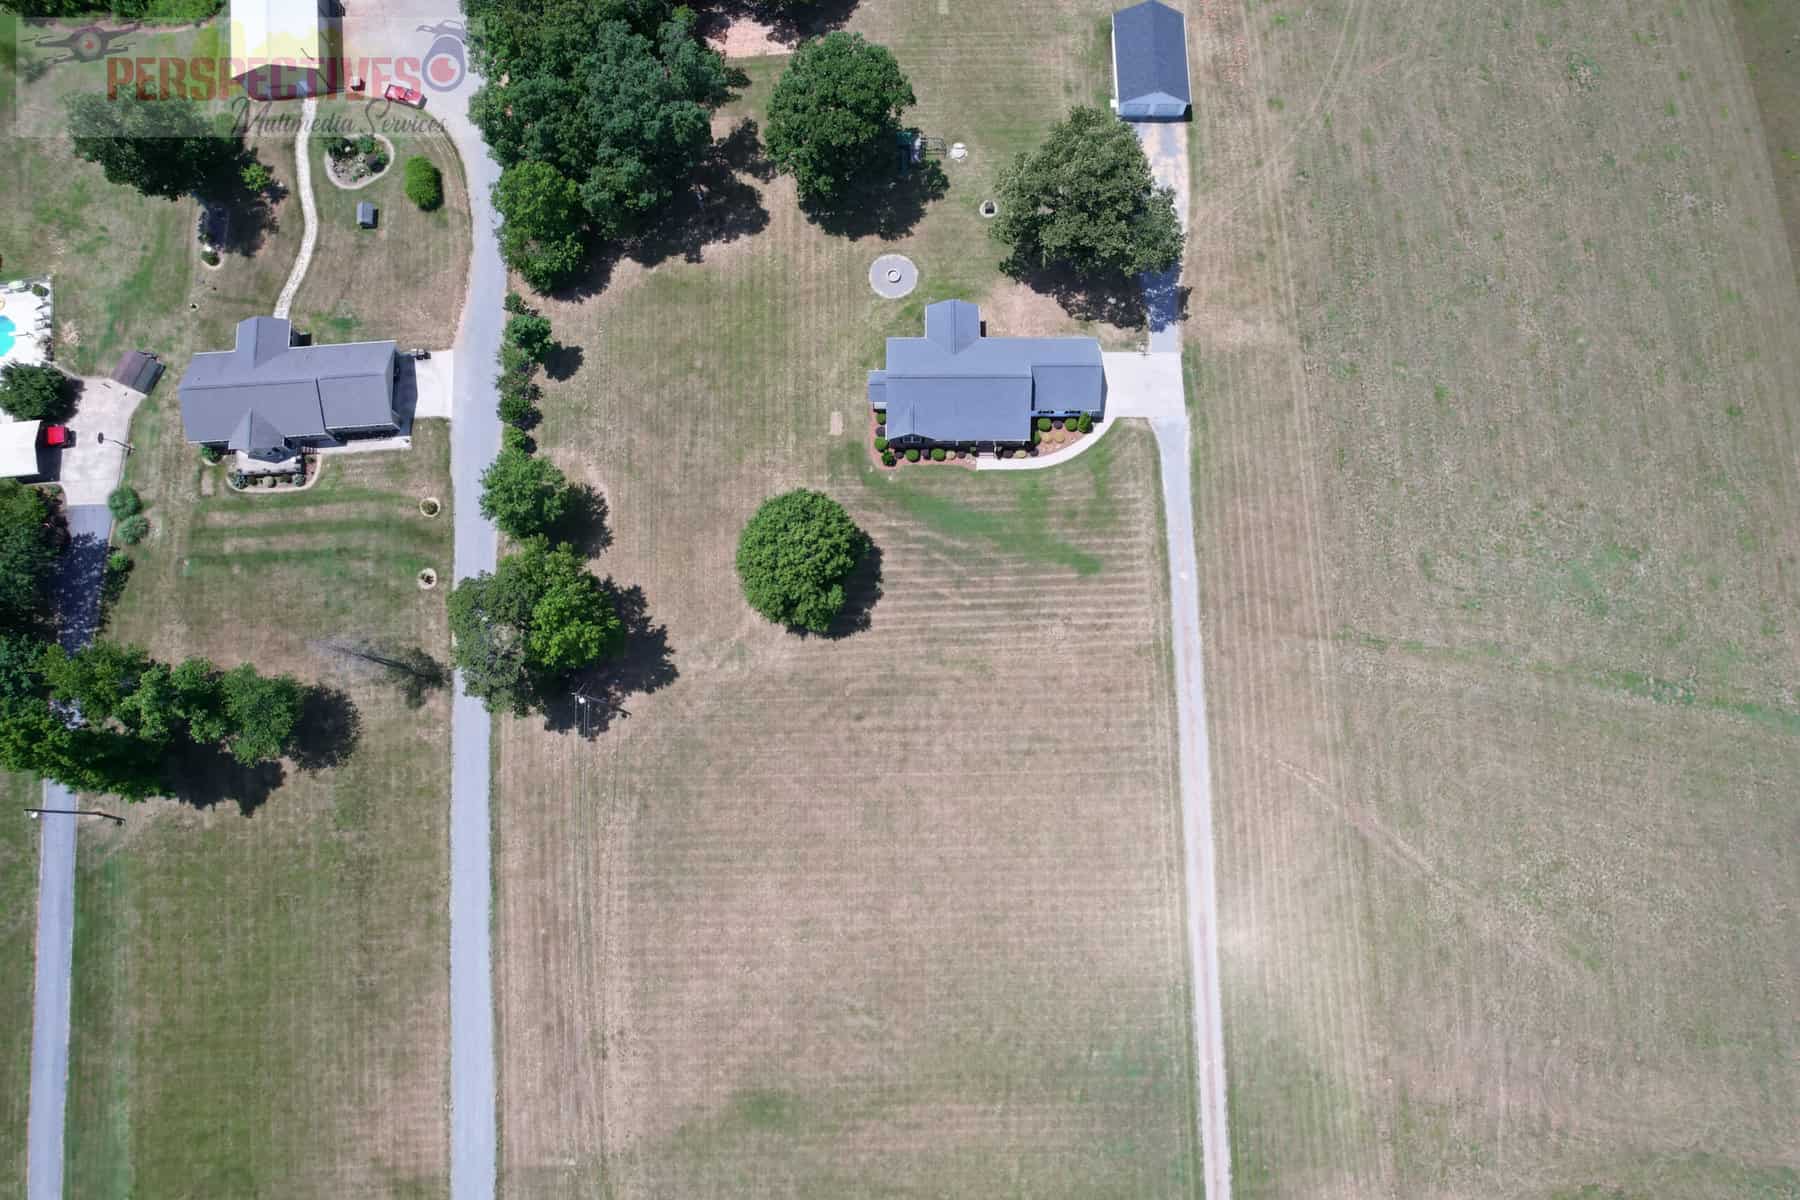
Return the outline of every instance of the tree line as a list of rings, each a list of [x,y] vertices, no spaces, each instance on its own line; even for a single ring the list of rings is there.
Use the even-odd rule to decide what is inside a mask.
[[[134,801],[169,792],[167,768],[201,749],[218,749],[243,765],[271,761],[293,750],[306,696],[305,686],[287,675],[265,676],[248,664],[224,670],[202,657],[164,664],[140,649],[101,640],[72,651],[57,641],[51,589],[63,533],[45,493],[9,480],[0,481],[0,767],[45,776],[80,791],[115,794]]]

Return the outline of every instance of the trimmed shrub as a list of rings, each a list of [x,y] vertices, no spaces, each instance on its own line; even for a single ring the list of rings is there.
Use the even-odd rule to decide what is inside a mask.
[[[1082,413],[1079,418],[1077,424],[1077,431],[1084,434],[1092,432],[1093,427],[1093,420],[1091,414],[1087,413]]]
[[[1035,430],[1031,433],[1030,440],[1030,446],[1035,447],[1040,444],[1042,438],[1042,434]]]
[[[1013,458],[1022,460],[1029,457],[1028,451],[1024,449],[1018,449],[1013,452]]]
[[[441,172],[430,160],[422,156],[414,156],[407,159],[403,171],[403,189],[407,197],[421,210],[429,211],[437,209],[442,203],[443,197]]]
[[[140,495],[129,485],[120,485],[108,495],[107,506],[115,520],[122,521],[140,512],[143,506]]]
[[[885,426],[887,419],[887,415],[885,409],[878,409],[874,411],[876,423],[879,425]]]
[[[890,449],[882,452],[881,460],[884,466],[889,467],[895,467],[897,460],[893,451]]]
[[[531,311],[523,297],[515,291],[508,291],[505,297],[503,307],[508,314],[525,314]]]
[[[110,572],[117,574],[127,572],[133,567],[133,561],[130,555],[122,550],[114,550],[108,556],[106,563],[106,569]]]
[[[36,297],[41,298],[48,297],[49,293],[48,289],[42,284],[34,283],[30,285],[30,293]]]
[[[365,134],[358,137],[355,143],[355,148],[359,153],[370,154],[377,152],[378,143],[372,135]]]
[[[915,463],[919,461],[920,457],[920,451],[916,448],[908,448],[905,453],[906,460],[910,463]]]
[[[267,489],[274,489],[277,485],[277,480],[271,475],[263,476],[261,486]]]
[[[128,545],[136,545],[150,532],[149,520],[139,512],[130,516],[121,522],[118,529],[119,537]]]
[[[1039,417],[1036,422],[1036,429],[1040,432],[1047,432],[1051,430],[1052,426],[1051,418],[1046,417]]]
[[[889,443],[887,437],[877,436],[874,440],[874,448],[879,452],[887,451]]]
[[[954,448],[951,448],[946,451],[946,458],[950,460],[955,460],[959,457],[960,451]]]
[[[215,447],[207,445],[201,447],[200,456],[205,463],[209,464],[216,464],[221,460],[222,456],[219,450]]]
[[[530,396],[520,391],[502,392],[497,406],[500,419],[509,425],[523,428],[533,423],[536,414],[536,410]]]
[[[945,461],[946,455],[945,450],[940,447],[931,449],[931,457],[933,461],[938,462]]]
[[[228,481],[230,485],[236,488],[242,488],[245,484],[245,477],[241,472],[233,471],[228,474]]]

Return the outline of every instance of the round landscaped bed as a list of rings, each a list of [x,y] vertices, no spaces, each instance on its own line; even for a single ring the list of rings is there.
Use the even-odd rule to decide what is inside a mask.
[[[419,590],[430,590],[435,588],[438,580],[437,574],[433,568],[424,568],[418,572],[417,579]]]
[[[437,498],[428,496],[419,501],[419,512],[426,517],[434,517],[440,514],[442,508],[441,503]]]
[[[392,169],[396,153],[394,145],[385,135],[365,133],[356,138],[336,137],[326,139],[325,146],[326,175],[335,186],[342,190],[357,190],[385,177]],[[378,166],[372,165],[374,160],[380,161]]]

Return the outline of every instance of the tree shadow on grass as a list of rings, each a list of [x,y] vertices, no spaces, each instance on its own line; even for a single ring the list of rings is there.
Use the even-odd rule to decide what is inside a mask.
[[[340,766],[351,757],[360,742],[362,727],[361,712],[346,693],[324,684],[316,684],[307,689],[303,697],[300,715],[294,730],[289,756],[300,770],[310,772]]]
[[[921,218],[928,204],[942,198],[948,190],[948,179],[939,163],[930,158],[913,165],[909,171],[859,187],[836,203],[828,205],[803,202],[801,206],[811,220],[827,233],[855,240],[867,237],[893,240],[910,234]]]
[[[251,258],[266,242],[269,234],[280,229],[269,193],[250,191],[235,173],[238,168],[252,159],[246,156],[229,174],[221,174],[207,186],[201,209],[201,220],[207,231],[207,239],[222,253]]]
[[[574,375],[584,360],[584,352],[580,346],[557,343],[544,358],[542,366],[547,377],[555,381],[565,381]]]
[[[552,540],[569,543],[585,556],[591,557],[603,552],[612,545],[612,535],[607,522],[609,510],[605,496],[589,484],[571,487],[569,507],[551,531]]]
[[[247,765],[239,762],[221,745],[200,746],[184,744],[164,755],[161,775],[164,794],[199,809],[210,809],[226,801],[235,802],[244,817],[252,816],[285,781],[285,770],[280,760]]]
[[[678,255],[688,263],[702,262],[707,246],[727,243],[762,232],[770,221],[757,188],[741,176],[763,181],[773,177],[773,166],[763,157],[755,121],[746,117],[721,139],[716,140],[689,180],[689,188],[673,197],[662,218],[637,237],[624,251],[633,260],[651,267]]]
[[[1003,267],[1007,274],[1037,292],[1051,297],[1071,316],[1078,320],[1100,322],[1131,331],[1149,328],[1150,304],[1155,304],[1159,321],[1180,321],[1185,315],[1190,289],[1172,283],[1154,290],[1148,302],[1142,278],[1122,275],[1084,275],[1064,265],[1032,266],[1009,261]]]
[[[733,19],[748,18],[767,26],[774,40],[791,49],[801,41],[840,29],[847,23],[860,0],[813,0],[809,3],[797,4],[780,0],[719,0],[702,6],[699,27],[700,37],[710,37],[721,33]]]
[[[839,640],[867,630],[872,626],[872,611],[882,594],[882,552],[879,546],[871,543],[851,573],[844,581],[845,605],[826,632],[818,635],[828,640]]]
[[[600,736],[617,720],[631,716],[624,703],[633,696],[655,692],[671,684],[679,676],[665,626],[653,623],[641,587],[619,588],[610,577],[602,582],[625,629],[621,654],[567,680],[564,692],[553,698],[546,698],[543,708],[546,729],[555,732],[575,732],[589,738]]]

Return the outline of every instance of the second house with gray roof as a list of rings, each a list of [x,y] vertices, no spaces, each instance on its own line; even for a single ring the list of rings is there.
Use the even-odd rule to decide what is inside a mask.
[[[1098,421],[1104,417],[1105,379],[1099,342],[1092,337],[987,337],[976,305],[965,301],[942,301],[925,308],[925,336],[887,338],[885,368],[868,372],[868,397],[871,408],[885,411],[888,442],[899,447],[944,445],[980,449],[1028,445],[1037,417],[1068,418],[1086,414]]]
[[[295,347],[290,321],[275,317],[251,317],[239,323],[233,350],[195,354],[178,387],[186,441],[273,462],[288,459],[301,450],[363,437],[392,436],[400,431],[394,396],[399,363],[394,340]]]

